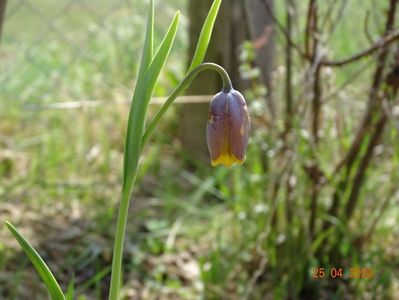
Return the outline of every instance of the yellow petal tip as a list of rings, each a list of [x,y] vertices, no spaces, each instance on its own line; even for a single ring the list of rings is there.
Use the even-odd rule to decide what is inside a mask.
[[[233,155],[229,154],[222,154],[217,158],[213,160],[211,160],[211,164],[214,168],[215,167],[219,165],[222,165],[226,167],[228,167],[232,166],[237,163],[238,164],[243,164],[245,160],[245,156],[243,160],[241,160],[237,158]]]

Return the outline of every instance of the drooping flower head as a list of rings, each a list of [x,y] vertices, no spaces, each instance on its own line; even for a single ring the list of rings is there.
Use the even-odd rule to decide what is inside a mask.
[[[242,164],[245,160],[245,155],[248,142],[250,127],[250,121],[248,112],[246,102],[242,94],[232,88],[229,92],[223,91],[215,95],[210,104],[209,110],[209,114],[206,132],[207,143],[211,158],[211,162],[212,166],[216,166],[220,164],[230,166],[236,163]]]

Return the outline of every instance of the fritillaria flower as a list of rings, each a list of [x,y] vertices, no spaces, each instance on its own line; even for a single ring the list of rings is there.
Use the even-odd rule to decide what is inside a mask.
[[[232,88],[229,92],[223,91],[215,95],[210,104],[209,111],[209,115],[206,132],[207,143],[211,158],[211,162],[212,166],[223,165],[230,166],[236,163],[242,164],[245,160],[245,155],[248,142],[250,127],[250,121],[248,112],[246,102],[242,94]]]

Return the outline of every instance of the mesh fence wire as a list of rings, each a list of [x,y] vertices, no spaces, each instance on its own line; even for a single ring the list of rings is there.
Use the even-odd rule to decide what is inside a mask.
[[[96,1],[84,0],[7,0],[4,13],[0,50],[0,98],[11,101],[34,102],[51,102],[71,99],[94,98],[115,97],[115,91],[123,91],[131,87],[131,77],[138,63],[147,10],[147,1],[133,0],[100,0]],[[158,31],[163,31],[175,9],[172,4],[161,2],[157,3],[157,13],[159,17]],[[181,5],[183,1],[176,0],[175,7]]]

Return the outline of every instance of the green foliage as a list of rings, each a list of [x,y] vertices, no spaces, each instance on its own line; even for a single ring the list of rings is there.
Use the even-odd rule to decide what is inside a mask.
[[[186,79],[180,82],[165,102],[157,112],[151,121],[143,136],[142,142],[143,146],[144,146],[150,137],[158,122],[168,109],[181,91],[185,90],[189,86],[191,82],[200,71],[198,68],[203,62],[210,40],[215,21],[218,13],[221,2],[221,0],[215,0],[212,5],[205,20],[196,46],[196,50],[194,54],[189,68],[186,74]]]
[[[138,85],[136,86],[132,101],[131,111],[128,122],[128,127],[126,137],[124,168],[123,188],[128,190],[130,195],[139,159],[141,148],[141,139],[143,135],[148,106],[151,95],[152,96],[153,90],[171,49],[176,32],[179,19],[179,13],[177,13],[172,22],[157,52],[143,74],[143,78],[137,78]],[[152,34],[149,32],[150,37],[146,38],[146,44],[148,48],[144,50],[152,52]],[[152,55],[148,54],[143,56],[143,60]],[[142,65],[149,63],[145,60],[142,63]]]
[[[194,55],[187,73],[194,70],[198,66],[203,62],[208,46],[210,41],[213,28],[218,12],[222,0],[215,0],[212,5],[204,22],[198,41]]]
[[[122,194],[120,206],[117,219],[112,266],[110,290],[109,299],[115,300],[119,299],[119,291],[121,286],[122,268],[122,257],[129,203],[133,190],[133,186],[135,181],[140,157],[141,153],[142,141],[149,102],[154,90],[155,85],[169,55],[177,30],[180,12],[177,12],[168,30],[155,55],[153,57],[154,13],[154,4],[151,0],[148,18],[147,29],[141,64],[133,97],[128,121],[125,144],[122,186]],[[11,224],[7,223],[7,225],[24,249],[41,276],[45,282],[50,294],[57,299],[61,299],[56,290],[57,285],[54,278],[41,258],[26,241],[22,238]],[[193,61],[194,66],[200,64],[205,54],[209,41],[212,29],[221,0],[216,0],[215,4],[211,9],[209,17],[206,21],[198,43],[198,50],[194,56]],[[217,70],[222,76],[224,83],[229,82],[231,86],[228,76],[223,69],[218,66],[211,64],[205,64],[192,71],[178,86],[172,95],[170,102],[190,83],[195,74],[206,68]],[[68,288],[68,298],[72,297],[74,291]],[[60,289],[63,300],[65,298]]]
[[[61,289],[53,275],[48,267],[40,256],[32,246],[18,231],[10,222],[6,221],[6,225],[9,230],[18,242],[25,253],[29,258],[36,269],[41,278],[43,282],[46,286],[50,296],[54,300],[65,300],[65,297]]]
[[[143,296],[167,299],[222,299],[243,298],[252,290],[248,299],[262,299],[267,296],[277,299],[296,298],[311,299],[311,294],[298,296],[299,290],[316,291],[338,299],[350,296],[356,298],[395,299],[399,275],[399,260],[397,255],[398,219],[397,195],[384,211],[380,209],[391,190],[397,185],[399,161],[398,135],[393,118],[383,139],[385,147],[376,149],[376,156],[363,187],[361,201],[352,221],[348,224],[326,214],[338,178],[328,178],[332,184],[321,194],[316,225],[320,231],[313,241],[309,239],[308,228],[311,179],[303,166],[317,157],[324,172],[331,175],[333,166],[350,145],[368,90],[370,72],[366,72],[336,93],[335,89],[352,75],[351,66],[323,75],[326,95],[335,95],[325,102],[323,138],[317,152],[310,140],[305,119],[294,118],[292,151],[282,155],[285,146],[279,133],[284,127],[280,119],[271,125],[269,119],[265,118],[264,87],[258,82],[247,94],[255,126],[244,166],[227,170],[223,168],[212,169],[204,162],[183,150],[172,129],[179,126],[172,111],[167,112],[172,124],[160,123],[150,147],[142,148],[142,159],[135,189],[134,218],[128,220],[123,275],[128,285],[121,292],[134,291]],[[119,13],[106,29],[119,38],[117,44],[104,32],[86,43],[87,48],[96,50],[93,63],[80,58],[63,73],[57,90],[50,74],[61,62],[66,63],[74,55],[64,50],[62,42],[45,43],[31,52],[39,64],[20,69],[2,89],[0,97],[17,101],[2,104],[0,147],[12,149],[13,155],[0,157],[0,197],[12,205],[12,209],[27,216],[17,228],[32,227],[33,235],[44,236],[27,218],[39,211],[49,225],[46,230],[71,235],[77,227],[85,230],[75,238],[63,240],[63,249],[53,248],[54,256],[49,256],[53,270],[62,286],[70,284],[66,294],[78,299],[105,299],[110,270],[110,255],[116,202],[120,191],[122,156],[124,145],[123,134],[126,127],[126,106],[108,101],[100,107],[77,110],[35,110],[18,104],[80,98],[109,99],[126,95],[133,71],[140,71],[137,59],[141,50],[141,32],[145,31],[143,17],[139,13],[131,18]],[[7,239],[1,243],[1,269],[6,271],[0,277],[0,297],[26,299],[20,294],[29,273],[29,262],[17,252],[9,249],[9,235],[3,234]],[[361,33],[364,25],[359,21],[365,13],[349,1],[343,23],[335,32],[331,43],[337,46],[330,50],[332,57],[345,57],[369,44]],[[327,254],[317,256],[322,248],[328,249],[338,241],[340,246],[333,251],[342,257],[346,267],[365,266],[374,268],[378,276],[369,280],[311,280],[312,270],[317,267],[336,267]],[[184,72],[182,37],[180,29],[175,39],[174,51],[179,59],[173,53],[153,93],[159,95],[177,83]],[[284,98],[284,69],[279,67],[274,76],[274,96],[281,105]],[[167,8],[156,10],[161,17],[154,30],[154,41],[160,40],[169,17]],[[303,81],[301,65],[295,65],[294,90],[299,100],[307,103],[307,96],[300,93]],[[254,59],[252,50],[247,43],[245,50],[250,57],[243,57],[244,72],[256,79],[256,74],[246,62]],[[281,35],[276,35],[276,65],[282,64],[284,43]],[[41,286],[25,286],[32,296],[43,296]],[[191,278],[184,277],[186,266],[182,261],[200,272]],[[378,222],[370,239],[362,239],[377,218]],[[59,217],[67,220],[74,227],[58,226]],[[320,228],[327,219],[333,226],[324,231]],[[371,19],[371,29],[378,27],[377,19]],[[135,7],[144,16],[144,7],[138,3]],[[373,60],[366,60],[363,64],[373,67]],[[52,241],[44,240],[42,252]],[[7,48],[7,41],[2,40],[2,50]],[[364,241],[360,248],[353,241]],[[258,272],[265,261],[265,272]],[[306,13],[301,10],[299,24]],[[260,274],[252,286],[251,279]],[[182,17],[180,27],[187,24]],[[277,1],[277,7],[285,3]]]

